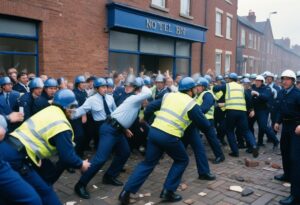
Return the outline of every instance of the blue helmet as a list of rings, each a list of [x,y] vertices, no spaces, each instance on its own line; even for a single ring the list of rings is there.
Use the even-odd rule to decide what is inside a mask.
[[[75,94],[70,90],[68,89],[62,89],[58,91],[57,91],[54,96],[53,103],[54,104],[59,106],[65,109],[70,108],[74,106],[77,106],[78,104],[76,100]]]
[[[197,82],[196,84],[199,86],[202,86],[206,88],[209,86],[209,81],[205,78],[204,77],[200,77]]]
[[[0,86],[2,86],[6,84],[12,84],[11,79],[8,77],[1,77],[0,80]]]
[[[144,84],[147,85],[151,85],[152,83],[152,81],[150,77],[149,76],[145,76],[144,79]]]
[[[97,88],[103,86],[107,86],[107,81],[103,78],[98,78],[94,80],[94,85],[93,83],[94,88]]]
[[[217,77],[216,75],[216,81],[220,81],[224,79],[222,75],[218,75]]]
[[[155,79],[155,82],[165,82],[165,76],[161,74],[158,74]]]
[[[144,85],[144,81],[141,77],[137,77],[135,80],[134,85],[135,87],[139,88],[143,86]]]
[[[45,81],[44,85],[45,89],[47,87],[57,87],[58,85],[57,79],[56,81],[54,78],[49,78]]]
[[[204,75],[204,77],[209,83],[209,85],[212,81],[212,79],[210,75]]]
[[[254,80],[255,78],[256,80],[257,75],[258,74],[254,73],[250,75],[250,79]]]
[[[252,82],[248,79],[250,78],[245,78],[241,80],[241,83],[245,84],[250,83]]]
[[[86,80],[84,76],[82,75],[78,76],[75,78],[75,84],[84,83],[86,82]]]
[[[43,88],[44,86],[44,84],[41,78],[37,77],[33,79],[32,79],[29,84],[29,88],[32,89],[39,88]]]
[[[196,85],[195,81],[190,77],[185,77],[183,78],[179,81],[179,83],[178,90],[180,91],[184,91],[189,90],[195,87]]]
[[[107,85],[108,87],[112,87],[113,88],[114,87],[114,83],[112,78],[107,78],[106,81],[107,81]]]
[[[230,73],[228,77],[230,78],[228,79],[236,80],[234,81],[238,80],[238,75],[237,74],[233,72],[234,73]]]
[[[249,73],[245,73],[243,77],[243,78],[250,78],[250,74]],[[249,80],[250,79],[248,79],[248,80]]]
[[[135,82],[135,77],[136,79],[135,75],[131,74],[129,74],[125,80],[124,85],[125,86],[133,86]]]

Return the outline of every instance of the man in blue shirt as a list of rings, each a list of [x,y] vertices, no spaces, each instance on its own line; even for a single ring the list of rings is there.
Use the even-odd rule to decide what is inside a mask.
[[[130,151],[128,143],[125,137],[132,137],[133,133],[129,129],[137,117],[141,107],[143,101],[147,99],[151,96],[151,92],[149,88],[143,86],[143,82],[141,78],[136,79],[134,84],[135,90],[134,94],[129,97],[118,107],[112,112],[110,116],[103,124],[100,128],[100,134],[99,132],[100,140],[99,146],[95,155],[92,159],[91,162],[92,165],[88,171],[82,175],[80,179],[75,186],[75,192],[82,198],[88,199],[90,197],[89,192],[85,189],[90,180],[94,177],[109,158],[113,150],[114,152],[114,157],[112,162],[110,166],[106,172],[103,177],[103,183],[112,185],[117,186],[121,186],[124,184],[116,178],[123,168],[128,159],[130,155]]]

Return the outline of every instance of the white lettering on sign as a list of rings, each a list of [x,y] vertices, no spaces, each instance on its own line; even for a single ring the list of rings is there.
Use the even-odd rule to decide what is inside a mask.
[[[184,27],[176,25],[173,25],[169,23],[156,20],[147,18],[146,21],[146,28],[150,30],[156,30],[164,32],[173,33],[176,35],[182,35],[180,36],[186,35],[186,30],[188,30]]]

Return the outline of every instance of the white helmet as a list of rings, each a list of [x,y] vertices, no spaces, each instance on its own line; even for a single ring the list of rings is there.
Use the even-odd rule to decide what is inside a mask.
[[[274,78],[276,76],[274,74],[269,71],[266,71],[264,74],[265,77],[270,77]]]
[[[264,82],[262,83],[265,83],[265,79],[262,75],[258,75],[255,80],[260,80]]]
[[[296,75],[294,71],[288,69],[284,71],[283,71],[281,75],[281,78],[286,77],[288,77],[294,79],[295,82],[296,80]]]
[[[299,76],[300,78],[300,70],[299,71],[298,70],[296,74],[298,78]]]

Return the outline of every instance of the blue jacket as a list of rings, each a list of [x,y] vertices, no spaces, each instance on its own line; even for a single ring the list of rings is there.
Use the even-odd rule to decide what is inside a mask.
[[[21,93],[28,93],[28,91],[23,87],[25,86],[23,86],[19,83],[18,83],[13,86],[13,90],[17,91]]]
[[[121,86],[117,87],[113,93],[113,97],[116,105],[117,107],[122,103],[126,100],[125,99],[134,94],[132,93],[126,93],[125,91],[125,87]]]
[[[260,87],[259,88],[254,85],[252,89],[255,91],[257,91],[259,94],[259,96],[252,96],[252,98],[254,109],[255,111],[268,110],[270,109],[269,104],[270,106],[270,101],[273,97],[270,87],[263,85]]]
[[[77,136],[84,136],[84,130],[83,125],[81,119],[82,118],[77,118],[79,119],[71,120],[70,121],[70,122],[74,131],[74,135]],[[85,101],[87,97],[87,94],[85,90],[80,90],[77,88],[76,87],[73,91],[75,95],[76,99],[78,103],[78,106],[81,106]]]
[[[12,90],[9,94],[9,106],[6,102],[6,100],[3,92],[0,93],[0,114],[4,114],[7,115],[14,111],[18,111],[18,102],[20,95],[20,93],[16,91]]]
[[[19,102],[19,108],[21,105],[24,109],[24,121],[26,120],[33,115],[34,99],[31,92],[27,93],[26,93],[20,97]]]
[[[51,98],[44,92],[40,95],[42,96],[40,96],[34,100],[33,111],[34,114],[47,107],[50,105],[49,102],[49,100],[53,99]]]

